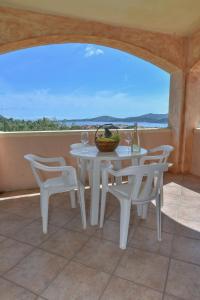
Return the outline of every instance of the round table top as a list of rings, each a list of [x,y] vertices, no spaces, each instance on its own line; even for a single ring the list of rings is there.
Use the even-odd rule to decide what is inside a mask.
[[[135,152],[131,152],[130,147],[126,146],[118,146],[115,151],[111,152],[100,152],[97,148],[96,146],[85,146],[87,147],[83,147],[71,150],[70,153],[72,156],[84,159],[89,159],[89,160],[93,159],[106,160],[124,160],[128,159],[137,158],[146,155],[148,151],[144,148],[140,148],[140,151]]]

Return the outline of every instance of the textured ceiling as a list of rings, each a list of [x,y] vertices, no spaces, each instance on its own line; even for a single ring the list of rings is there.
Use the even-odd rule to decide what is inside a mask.
[[[71,1],[67,0],[5,0],[0,0],[0,5],[4,5],[9,7],[27,9],[33,11],[65,16],[80,17],[89,20],[99,21],[110,24],[115,24],[134,28],[172,34],[176,34],[182,36],[187,36],[200,29],[200,0],[75,0]]]

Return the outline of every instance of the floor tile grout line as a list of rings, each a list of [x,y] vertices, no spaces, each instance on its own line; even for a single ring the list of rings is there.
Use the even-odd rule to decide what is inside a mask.
[[[163,294],[162,300],[164,300],[166,290],[168,279],[169,272],[171,263],[171,257],[169,257],[168,267],[167,271],[164,285]]]
[[[131,280],[120,276],[115,274],[112,275],[114,276],[121,279],[125,281],[127,281],[134,284],[142,287],[145,288],[152,290],[156,292],[160,292],[158,293],[163,294],[163,291],[160,290],[152,287],[150,287],[144,284],[134,281]]]
[[[101,294],[99,298],[99,300],[102,299],[103,296],[106,290],[109,285],[109,282],[110,284],[112,278],[114,275],[116,270],[125,254],[125,251],[127,250],[123,251],[118,261],[118,262],[113,270],[110,274],[110,277]],[[112,241],[108,240],[110,242],[111,242],[115,245],[117,244]],[[107,240],[102,237],[101,238],[101,239],[102,240]],[[109,217],[108,216],[108,220],[111,221],[113,220],[109,220]],[[117,208],[114,208],[113,211],[114,213],[114,210]],[[110,215],[111,217],[112,212]],[[130,225],[133,226],[133,224]],[[135,227],[134,230],[135,232]],[[113,222],[115,222],[114,220]]]
[[[15,241],[20,243],[23,244],[34,247],[36,247],[31,244],[26,242],[23,242],[13,237],[6,235],[2,235],[1,233],[1,237],[2,236],[6,239]]]
[[[38,297],[42,295],[40,294],[44,292],[43,291],[39,293],[37,293],[33,291],[22,285],[21,285],[13,280],[9,278],[5,277],[3,276],[5,275],[0,275],[0,277],[1,277],[5,280],[10,281],[10,282],[19,286],[30,292],[34,294]],[[68,263],[67,259],[66,262],[64,265],[61,269],[56,276],[62,272],[67,265]],[[53,278],[52,281],[54,280]]]
[[[175,296],[175,300],[186,300],[177,296],[172,295],[172,294],[167,292],[167,293],[164,294],[164,298],[166,296],[170,296],[174,298]],[[163,299],[162,298],[162,300],[163,300]]]
[[[98,229],[99,227],[96,228],[95,232],[90,235],[85,232],[86,230],[87,232],[88,223],[86,229],[84,230],[83,228],[82,231],[78,230],[79,229],[76,230],[71,228],[65,227],[68,223],[64,225],[60,228],[74,232],[77,232],[82,233],[88,236],[94,235]],[[69,222],[69,223],[73,221],[74,219]],[[90,226],[94,227],[95,226],[89,225]]]
[[[4,279],[9,281],[22,287],[28,291],[37,295],[38,296],[40,296],[39,292],[38,294],[32,291],[21,285],[20,285],[13,280],[10,279],[6,277],[6,274],[9,272],[19,264],[20,264],[21,261],[27,257],[33,252],[36,250],[40,250],[47,253],[58,257],[63,258],[66,260],[66,264],[64,264],[64,266],[60,272],[58,273],[61,273],[68,263],[68,260],[64,257],[48,251],[45,251],[45,250],[38,247],[33,247],[33,249],[26,255],[21,259],[13,266],[8,270],[0,275],[0,277],[2,277]]]
[[[171,260],[175,260],[181,262],[192,265],[199,267],[200,267],[200,262],[199,264],[189,261],[185,260],[175,257],[174,258],[171,254],[168,256],[164,255],[159,253],[153,252],[149,250],[143,249],[136,247],[132,247],[128,246],[127,248],[135,249],[139,250],[153,254],[161,256],[166,258],[170,258]],[[172,249],[173,251],[173,248]]]
[[[124,250],[121,254],[121,256],[119,258],[118,262],[113,270],[110,274],[110,277],[101,294],[99,297],[99,300],[103,297],[103,295],[105,292],[107,288],[108,287],[111,280],[116,270],[120,263],[120,262],[125,254],[125,252]]]
[[[18,234],[19,231],[24,230],[22,229],[30,225],[36,221],[38,219],[35,219],[31,221],[31,222],[24,225],[22,226],[24,227],[21,227],[11,234],[7,233],[9,234],[1,233],[0,234],[1,235],[2,235],[9,238],[10,237],[11,239],[13,234],[13,236],[17,234]],[[19,217],[22,218],[22,216]]]
[[[200,268],[200,264],[195,263],[190,261],[188,261],[181,259],[171,256],[170,259],[172,260],[176,260],[176,261],[188,264],[195,266]]]
[[[88,239],[75,254],[69,259],[68,260],[61,272],[58,273],[50,282],[40,294],[41,296],[48,288],[56,279],[64,270],[70,263],[71,262],[72,262],[74,258],[77,254],[80,250],[81,251],[86,244],[90,239],[91,237],[88,238]]]
[[[7,239],[9,239],[20,243],[23,244],[34,247],[35,248],[36,248],[41,244],[44,242],[44,241],[37,245],[34,245],[28,242],[24,241],[23,241],[12,236],[6,235],[0,234]],[[60,228],[57,227],[57,230],[54,232],[52,234],[58,231]]]
[[[169,258],[168,270],[167,271],[165,282],[163,294],[163,299],[161,300],[164,300],[165,295],[168,281],[169,276],[169,272],[171,264],[171,260],[173,259],[172,254],[173,256],[173,246],[175,238],[175,233],[173,236],[172,243],[171,252]]]
[[[36,293],[30,290],[16,282],[4,277],[5,276],[0,275],[0,279],[1,278],[6,281],[19,287],[30,293],[31,293],[36,296],[39,297],[39,294]]]
[[[12,282],[16,284],[16,282],[8,279],[6,276],[6,274],[16,267],[21,261],[27,257],[33,252],[37,249],[50,254],[58,257],[64,258],[66,261],[66,263],[62,270],[62,271],[60,271],[57,275],[61,273],[66,266],[68,264],[69,260],[65,257],[55,253],[48,251],[37,246],[32,246],[33,249],[24,256],[14,265],[6,271],[1,274],[0,277],[1,277]],[[86,243],[87,243],[89,239],[84,243],[83,247]],[[33,293],[32,291],[26,288],[26,290],[27,290]],[[74,254],[73,258],[76,254]],[[24,288],[23,285],[22,287]],[[36,294],[39,295],[41,294]],[[18,240],[17,242],[19,242]],[[28,243],[27,245],[29,245]],[[69,259],[71,260],[73,259]],[[43,294],[43,291],[42,292]]]
[[[93,236],[101,240],[109,241],[116,245],[117,243],[118,245],[118,241],[114,241],[110,239],[100,236],[96,235]],[[162,256],[169,257],[169,256],[162,254],[158,253],[145,249],[140,248],[135,246],[130,246],[129,243],[127,247],[140,249],[141,250],[157,254],[160,254]],[[162,232],[167,233],[171,235],[172,235],[174,234],[170,233],[162,231]],[[137,230],[135,227],[134,231],[134,233],[136,229]],[[149,229],[150,229],[152,228],[147,228]],[[144,227],[146,228],[148,227]]]
[[[11,271],[13,270],[11,269],[14,269],[17,265],[21,263],[21,261],[22,261],[27,257],[38,248],[34,247],[32,248],[34,249],[30,249],[32,250],[25,255],[15,264],[10,268],[1,274],[0,276],[4,277],[5,275]]]
[[[60,228],[56,226],[55,225],[56,229],[56,230],[49,235],[51,236],[47,236],[49,237],[37,245],[32,244],[28,242],[20,240],[20,239],[12,237],[8,237],[8,238],[24,244],[37,248],[38,247],[43,243],[47,241],[52,235],[61,229],[62,228]],[[41,227],[42,229],[42,226]]]
[[[199,241],[200,243],[200,238],[197,238],[184,235],[180,234],[174,233],[175,236],[185,238],[191,240]]]
[[[29,220],[27,219],[29,219],[33,221],[35,221],[41,217],[36,216],[38,217],[24,217],[23,215],[12,212],[7,211],[9,210],[9,208],[5,209],[5,208],[2,209],[1,207],[1,211],[3,211],[3,213],[10,215],[16,216],[22,218]],[[5,201],[9,201],[7,200],[2,200]]]
[[[49,250],[41,247],[43,243],[41,245],[36,247],[38,249],[48,253],[51,254],[58,256],[67,260],[69,260],[66,256],[60,254]],[[75,253],[79,252],[79,250],[88,242],[91,237],[87,236],[88,239],[87,239],[81,247],[81,248],[77,250],[77,252]],[[74,256],[75,255],[71,256],[74,257]],[[44,243],[46,242],[45,240]],[[70,259],[70,261],[71,259],[70,257]]]
[[[128,245],[127,249],[128,248],[140,250],[146,252],[148,252],[152,254],[158,255],[163,257],[168,258],[170,257],[170,255],[166,255],[152,250],[146,249],[141,248],[137,246],[134,246]]]
[[[123,250],[125,252],[121,254],[124,255],[125,255],[125,254],[128,249],[132,249],[141,250],[143,252],[144,252],[157,255],[164,257],[169,259],[170,257],[171,256],[166,256],[159,253],[157,253],[144,249],[133,247],[129,247],[128,245],[127,249]],[[88,263],[84,263],[75,259],[76,258],[72,258],[77,262],[84,265],[85,266],[95,269],[99,269],[97,268],[96,268],[87,264]],[[91,239],[94,238],[101,241],[102,240],[109,242],[116,246],[118,245],[112,242],[112,241],[103,239],[99,239],[99,238],[94,236],[92,237],[91,238]],[[113,273],[112,272],[102,271],[109,274]],[[84,247],[87,246],[88,241]],[[182,261],[185,262],[187,263],[187,261]],[[81,248],[80,252],[82,250]],[[76,256],[78,254],[77,252]],[[120,258],[121,260],[121,255]],[[118,277],[120,277],[119,275]],[[128,280],[127,278],[126,280]],[[131,281],[130,279],[129,281]]]
[[[64,228],[59,227],[61,228],[57,228],[58,230],[51,235],[48,239],[42,242],[38,245],[34,245],[29,243],[20,241],[16,239],[5,236],[2,237],[6,237],[4,238],[9,239],[20,243],[21,244],[28,245],[26,246],[30,246],[34,249],[31,249],[31,251],[17,262],[17,263],[8,270],[1,274],[3,275],[10,271],[13,268],[22,260],[27,256],[33,252],[34,250],[38,249],[48,253],[65,259],[68,260],[65,256],[59,254],[48,250],[43,248],[41,248],[41,245],[47,241],[47,240],[51,238],[53,234]],[[93,237],[94,236],[88,236],[86,235],[88,238],[86,242],[85,242],[83,246],[89,241],[89,239]],[[67,231],[69,231],[73,232],[73,230],[64,229]]]
[[[66,260],[66,262],[63,266],[58,272],[52,279],[51,281],[50,279],[49,285],[48,283],[46,287],[45,285],[45,289],[44,287],[40,293],[39,291],[39,296],[40,296],[44,297],[42,295],[44,292],[57,277],[57,275],[58,277],[60,273],[61,274],[66,267],[70,262],[70,260]]]
[[[163,293],[164,289],[163,290],[163,291],[160,290],[146,285],[141,283],[139,283],[135,281],[133,281],[129,279],[124,278],[118,275],[114,275],[122,279],[127,280],[130,282],[132,282],[138,285],[140,285],[147,288],[151,289],[158,292]],[[169,259],[168,263],[169,264],[170,259],[170,257],[165,256],[155,253],[153,253],[147,250],[138,249],[134,248],[137,250],[139,250],[149,253],[161,256]],[[168,264],[168,267],[170,266]]]
[[[50,238],[52,237],[52,235],[59,231],[61,229],[63,229],[75,232],[80,232],[77,230],[78,231],[64,227],[65,226],[70,222],[77,217],[77,215],[72,218],[72,219],[67,222],[62,226],[58,226],[54,224],[50,223],[48,224],[52,226],[53,226],[58,229],[56,230],[51,234],[50,235],[50,236],[39,244],[38,245],[34,245],[30,243],[23,241],[19,239],[15,238],[11,235],[12,236],[6,235],[1,234],[3,237],[15,240],[16,241],[29,245],[33,247],[37,247],[44,243],[45,242]],[[23,231],[23,229],[29,226],[35,222],[39,222],[39,220],[40,218],[34,220],[32,220],[34,221],[26,225],[22,228],[21,228],[14,233],[17,234],[21,231]],[[41,227],[42,229],[42,224]]]
[[[136,285],[146,288],[153,290],[156,292],[158,292],[162,294],[163,294],[163,291],[162,291],[158,289],[153,288],[141,283],[136,282],[126,278],[120,276],[116,274],[115,273],[116,270],[124,256],[126,252],[126,249],[119,259],[118,263],[115,268],[113,272],[111,274],[110,272],[111,278],[110,277],[109,281],[106,287],[100,297],[99,300],[101,299],[104,293],[112,278],[114,276],[121,279],[125,281],[127,281]]]

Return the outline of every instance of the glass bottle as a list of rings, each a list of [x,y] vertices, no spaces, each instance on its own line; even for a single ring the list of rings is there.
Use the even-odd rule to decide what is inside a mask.
[[[139,152],[140,150],[140,144],[138,130],[138,126],[136,122],[134,125],[134,126],[132,134],[131,150],[131,152]]]

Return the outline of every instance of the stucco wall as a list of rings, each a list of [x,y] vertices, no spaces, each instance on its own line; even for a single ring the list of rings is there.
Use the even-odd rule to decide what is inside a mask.
[[[126,51],[153,63],[169,72],[173,72],[178,70],[184,68],[185,39],[174,35],[128,28],[124,26],[118,26],[110,25],[99,22],[84,20],[79,18],[58,16],[32,12],[24,10],[0,7],[0,53],[35,46],[56,43],[76,42],[85,43],[93,43],[108,46]]]
[[[61,156],[65,157],[67,163],[71,165],[75,165],[75,161],[70,157],[69,150],[70,144],[75,143],[80,141],[80,132],[68,131],[69,132],[33,133],[4,133],[0,134],[0,186],[0,191],[8,191],[32,188],[36,187],[35,181],[31,172],[30,166],[23,158],[25,154],[30,153],[47,156]],[[155,129],[153,130],[144,130],[140,131],[140,135],[141,145],[146,148],[149,148],[163,144],[171,144],[171,129]],[[90,137],[92,143],[94,132],[90,131]],[[121,132],[122,138],[123,136],[123,132]]]
[[[193,139],[192,156],[191,173],[195,175],[200,176],[200,129],[195,129],[193,133]]]

